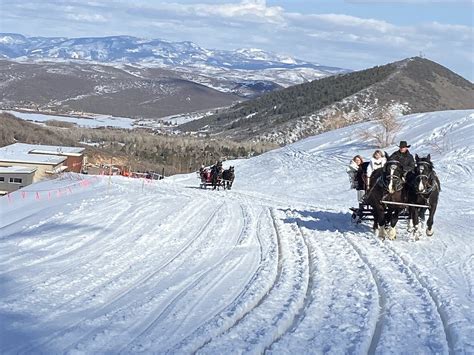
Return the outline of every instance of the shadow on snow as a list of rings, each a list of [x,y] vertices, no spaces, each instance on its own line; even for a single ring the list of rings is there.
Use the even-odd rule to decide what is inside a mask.
[[[327,232],[336,232],[345,233],[349,232],[367,234],[365,233],[372,231],[371,226],[364,224],[355,224],[351,222],[351,213],[326,211],[288,210],[284,210],[284,212],[291,212],[298,216],[284,219],[284,223],[296,223],[301,227],[316,231]]]

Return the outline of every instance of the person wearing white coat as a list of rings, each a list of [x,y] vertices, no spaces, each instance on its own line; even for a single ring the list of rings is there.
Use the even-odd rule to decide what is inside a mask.
[[[368,167],[366,175],[367,175],[367,185],[370,186],[370,178],[373,172],[374,171],[383,167],[387,161],[387,160],[384,153],[380,150],[376,150],[373,154]]]

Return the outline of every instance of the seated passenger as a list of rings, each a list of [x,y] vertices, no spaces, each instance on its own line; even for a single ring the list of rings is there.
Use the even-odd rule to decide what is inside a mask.
[[[366,174],[367,178],[366,180],[367,184],[367,188],[370,188],[370,178],[375,170],[379,169],[383,167],[387,161],[387,160],[384,153],[380,150],[376,150],[373,154],[373,155],[367,168],[367,172]]]
[[[351,189],[356,189],[359,202],[362,202],[365,191],[365,185],[364,178],[366,170],[369,164],[368,162],[363,162],[363,158],[359,155],[356,155],[351,161],[349,166],[346,170],[349,176],[351,184]]]

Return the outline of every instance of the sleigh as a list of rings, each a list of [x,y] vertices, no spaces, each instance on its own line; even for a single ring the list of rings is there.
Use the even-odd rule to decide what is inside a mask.
[[[360,204],[359,208],[353,207],[349,207],[352,214],[351,218],[354,223],[360,223],[365,220],[374,221],[373,214],[373,209],[371,205],[367,204]],[[400,213],[398,218],[402,220],[406,220],[410,219],[409,207],[413,207],[424,208],[429,209],[429,206],[425,205],[412,204],[408,203],[402,203],[390,201],[382,200],[382,204],[384,204],[386,208],[390,205],[399,207],[403,208]]]
[[[199,172],[197,172],[198,176],[200,179],[200,188],[205,189],[208,187],[217,188],[218,190],[222,187],[225,191],[225,189],[229,189],[230,191],[233,181],[233,177],[232,175],[232,180],[224,179],[222,173],[218,174],[216,180],[215,185],[213,184],[212,173],[212,169],[210,168],[202,168]],[[232,166],[231,169],[233,169]]]
[[[200,180],[200,188],[205,189],[208,187],[212,187],[212,174],[210,169],[208,168],[203,169],[197,173]]]

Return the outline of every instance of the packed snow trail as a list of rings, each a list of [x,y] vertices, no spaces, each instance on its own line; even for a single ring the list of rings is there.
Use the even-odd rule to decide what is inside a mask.
[[[355,205],[355,192],[348,189],[345,166],[354,154],[370,157],[373,147],[358,138],[357,131],[371,129],[371,122],[319,135],[251,159],[226,162],[236,166],[236,180],[232,191],[199,190],[195,174],[177,176],[160,181],[146,182],[133,179],[68,175],[61,179],[35,184],[0,200],[0,352],[8,354],[29,353],[134,353],[138,352],[215,354],[224,353],[474,353],[474,247],[471,221],[474,210],[470,197],[474,191],[473,168],[474,111],[454,111],[412,115],[401,119],[404,126],[399,138],[412,144],[412,153],[431,154],[443,188],[435,222],[435,235],[415,242],[400,221],[398,240],[379,241],[367,225],[351,225],[348,207]]]

